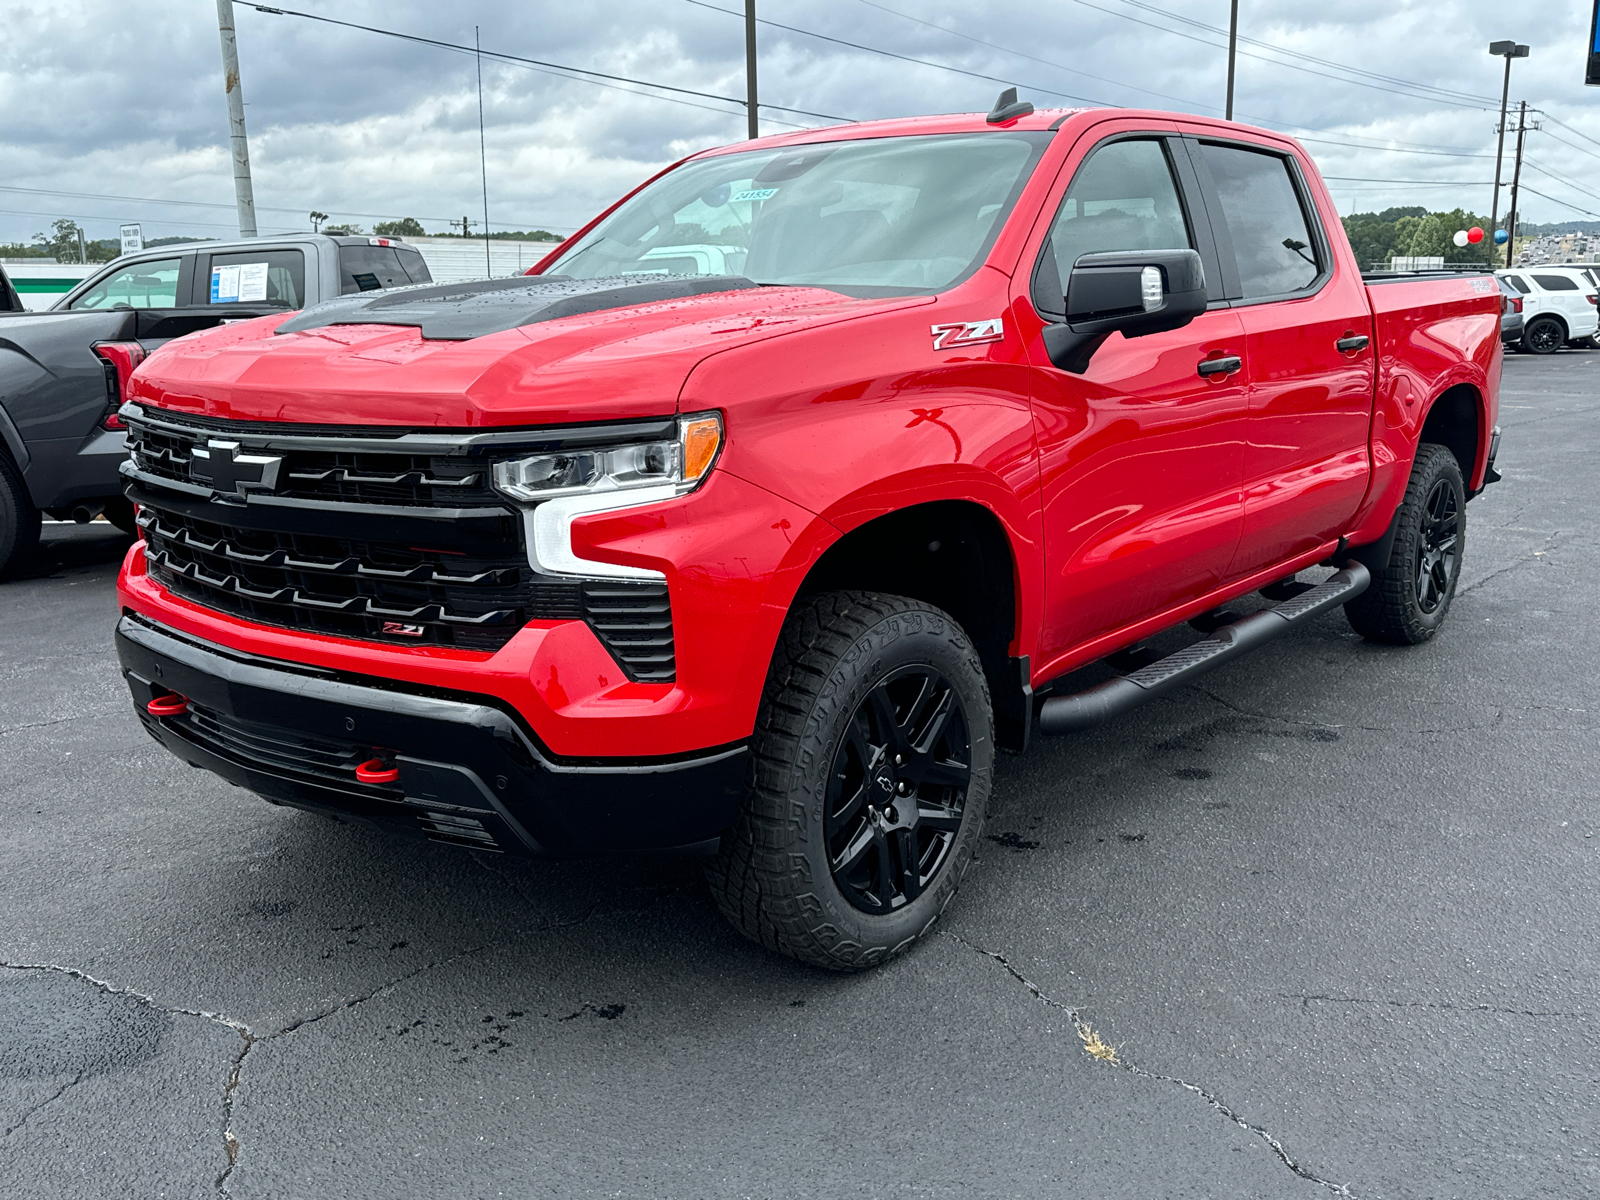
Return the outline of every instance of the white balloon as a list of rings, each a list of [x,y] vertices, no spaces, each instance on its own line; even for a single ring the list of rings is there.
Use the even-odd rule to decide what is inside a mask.
[[[1464,230],[1459,230],[1453,236],[1453,242],[1458,247],[1466,247],[1469,243],[1468,232]]]

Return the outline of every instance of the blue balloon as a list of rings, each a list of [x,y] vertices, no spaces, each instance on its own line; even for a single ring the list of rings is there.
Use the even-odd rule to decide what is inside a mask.
[[[1508,231],[1503,229],[1495,230],[1494,237],[1494,241],[1496,245],[1504,245],[1509,239]]]

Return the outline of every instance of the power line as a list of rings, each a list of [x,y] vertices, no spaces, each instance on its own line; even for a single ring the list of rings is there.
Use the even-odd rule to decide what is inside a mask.
[[[1600,147],[1600,140],[1595,139],[1556,118],[1547,112],[1541,112],[1545,119],[1567,130],[1577,136]]]
[[[495,51],[484,50],[484,55],[501,61],[547,71],[566,72],[566,78],[580,77],[580,81],[592,83],[603,80],[634,85],[687,96],[726,102],[744,108],[745,101],[734,97],[582,68]],[[265,14],[290,16],[377,34],[466,54],[476,53],[473,47],[386,28],[366,25],[301,11],[240,1],[246,6]],[[849,118],[778,105],[762,104],[761,108],[833,121],[849,121]]]
[[[1432,186],[1454,186],[1467,187],[1492,186],[1491,181],[1415,180],[1398,180],[1379,177],[1355,177],[1324,175],[1325,180],[1352,182],[1390,183],[1401,185]]]
[[[1426,96],[1315,70],[1311,68],[1283,62],[1240,50],[1239,55],[1288,69],[1292,69],[1343,83],[1366,87],[1410,98],[1448,104],[1458,107],[1480,109],[1486,107],[1479,103],[1466,103],[1441,96]],[[1116,17],[1221,50],[1226,48],[1203,38],[1092,3],[1088,0],[1073,0],[1080,5]]]
[[[1590,217],[1600,217],[1600,213],[1596,213],[1565,201],[1552,197],[1533,188],[1525,182],[1520,182],[1521,189]],[[1521,225],[1521,218],[1519,213],[1518,218],[1518,224]]]
[[[1024,87],[1031,91],[1095,105],[1110,107],[1125,107],[1108,102],[1029,84],[1022,84],[1014,79],[999,77],[897,53],[800,28],[763,18],[757,18],[757,23],[778,29],[857,50],[917,65],[931,67],[973,78],[1010,86]],[[743,19],[743,14],[719,7],[704,0],[684,0],[691,5]]]
[[[1491,103],[1493,98],[1398,77],[1391,76],[1312,55],[1250,37],[1239,36],[1240,41],[1286,56],[1348,72],[1375,80],[1420,90],[1438,92],[1478,103]],[[1228,31],[1159,7],[1144,0],[1122,0],[1127,4],[1224,37]]]

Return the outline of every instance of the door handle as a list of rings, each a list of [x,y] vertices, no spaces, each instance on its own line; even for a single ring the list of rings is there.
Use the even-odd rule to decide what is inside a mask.
[[[1198,365],[1198,374],[1203,377],[1231,374],[1242,369],[1242,359],[1238,356],[1228,356],[1203,360]]]
[[[1368,346],[1370,339],[1365,335],[1352,335],[1340,338],[1336,342],[1336,349],[1342,352],[1349,352],[1360,351]]]

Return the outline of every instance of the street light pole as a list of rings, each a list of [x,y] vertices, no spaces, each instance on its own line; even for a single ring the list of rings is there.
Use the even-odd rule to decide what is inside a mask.
[[[1231,0],[1230,23],[1228,52],[1225,119],[1231,121],[1233,117],[1233,108],[1235,84],[1235,67],[1238,19],[1238,0]]]
[[[1529,46],[1519,45],[1513,41],[1498,41],[1490,44],[1489,53],[1506,58],[1497,147],[1494,189],[1491,208],[1490,238],[1498,227],[1498,203],[1503,157],[1503,148],[1506,129],[1510,71],[1513,58],[1528,57]],[[1508,248],[1510,243],[1508,234]]]
[[[217,8],[229,119],[230,135],[239,230],[241,238],[255,238],[257,232],[238,59],[232,0],[217,0]]]
[[[745,0],[745,27],[747,86],[747,120],[748,138],[753,139],[760,137],[757,92],[757,58],[755,0]]]

